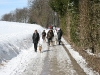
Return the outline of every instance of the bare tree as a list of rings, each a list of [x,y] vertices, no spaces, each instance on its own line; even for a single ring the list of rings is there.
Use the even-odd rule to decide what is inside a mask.
[[[26,23],[28,20],[28,9],[26,8],[22,8],[24,9],[16,9],[15,14],[16,18],[16,22],[22,22]]]
[[[9,21],[20,22],[22,22],[27,23],[25,22],[33,23],[37,23],[45,27],[47,27],[49,25],[53,25],[54,21],[52,20],[54,20],[54,16],[55,16],[54,12],[49,5],[49,0],[28,0],[28,5],[27,9],[26,7],[22,9],[17,9],[13,12],[8,14],[5,14],[2,18],[2,20]]]
[[[30,3],[29,4],[29,8],[30,10],[29,9],[30,13],[29,17],[30,15],[30,20],[39,24],[45,27],[49,26],[47,25],[52,25],[53,23],[54,18],[53,20],[54,15],[54,11],[50,8],[49,4],[49,0],[35,0]]]
[[[13,21],[13,13],[7,13],[9,14],[4,14],[1,19],[3,21]]]
[[[7,14],[4,14],[1,19],[3,21],[10,21],[17,22],[21,22],[25,23],[28,22],[29,17],[28,16],[28,8],[24,7],[26,8],[21,9],[17,9],[14,11]]]

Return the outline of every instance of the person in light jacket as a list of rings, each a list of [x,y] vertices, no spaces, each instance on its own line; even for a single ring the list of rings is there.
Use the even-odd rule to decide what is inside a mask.
[[[37,51],[37,46],[40,38],[39,34],[37,30],[35,30],[32,37],[34,45],[34,49],[36,53]]]

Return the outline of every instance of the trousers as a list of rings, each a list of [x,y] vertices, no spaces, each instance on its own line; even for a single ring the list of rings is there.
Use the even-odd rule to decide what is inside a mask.
[[[37,47],[38,43],[34,43],[34,49],[36,53],[37,51]]]

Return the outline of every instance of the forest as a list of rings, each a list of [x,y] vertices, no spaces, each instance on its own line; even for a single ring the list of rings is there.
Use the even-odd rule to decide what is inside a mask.
[[[28,7],[26,7],[22,9],[17,9],[7,14],[4,14],[1,19],[3,21],[19,22],[26,23],[31,23],[31,24],[35,23],[39,24],[44,27],[46,28],[51,25],[56,26],[61,28],[63,32],[63,36],[78,52],[84,57],[91,67],[100,73],[100,68],[99,64],[100,62],[100,58],[95,55],[100,54],[100,0],[32,0],[28,0]],[[90,50],[94,55],[94,56],[86,54],[86,50]]]

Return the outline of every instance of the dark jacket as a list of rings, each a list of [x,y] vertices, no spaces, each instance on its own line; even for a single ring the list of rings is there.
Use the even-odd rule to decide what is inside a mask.
[[[57,36],[58,34],[58,39],[61,39],[62,35],[62,33],[61,28],[59,31],[58,29]]]
[[[33,43],[38,43],[39,39],[40,39],[39,34],[40,33],[33,33],[32,40],[33,38]]]
[[[42,32],[42,36],[46,36],[46,32]]]
[[[49,30],[47,34],[47,39],[51,39],[50,40],[53,38],[54,34],[53,32]]]
[[[53,30],[52,29],[51,32],[53,38],[54,36]]]

